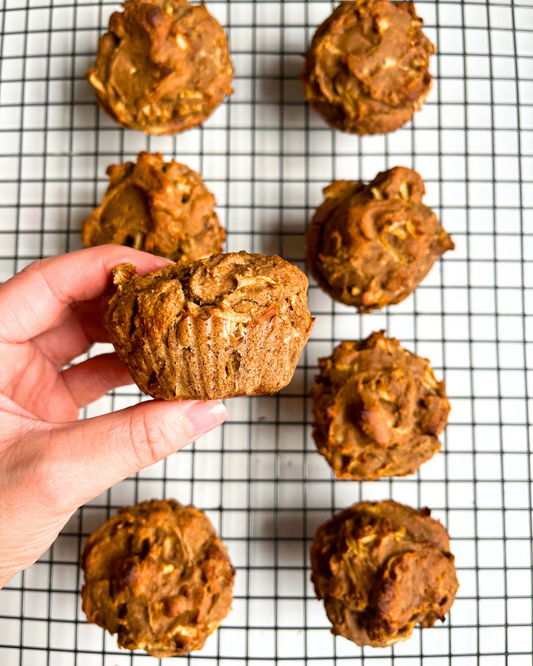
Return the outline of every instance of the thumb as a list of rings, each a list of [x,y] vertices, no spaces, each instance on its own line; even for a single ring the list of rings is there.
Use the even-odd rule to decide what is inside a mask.
[[[218,401],[202,402],[194,401],[174,402],[150,401],[103,416],[61,425],[53,428],[49,435],[48,444],[42,458],[45,468],[45,475],[52,485],[47,494],[47,500],[64,509],[77,507],[93,498],[121,480],[179,450],[225,421],[227,414],[225,407]]]

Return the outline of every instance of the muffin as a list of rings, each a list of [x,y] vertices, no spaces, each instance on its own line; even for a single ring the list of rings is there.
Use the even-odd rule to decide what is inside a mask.
[[[184,654],[202,648],[207,638],[220,624],[231,609],[232,593],[235,571],[230,562],[226,548],[205,514],[193,506],[183,506],[173,500],[160,501],[152,500],[130,507],[124,507],[89,538],[82,555],[81,566],[85,574],[85,583],[82,588],[82,608],[89,622],[97,624],[118,637],[118,646],[131,650],[142,649],[152,656],[161,658]]]
[[[300,75],[305,91],[306,100],[333,128],[362,135],[392,132],[406,124],[422,106],[431,88],[432,78],[428,70],[430,57],[434,52],[434,47],[421,30],[422,20],[417,16],[412,2],[390,2],[386,0],[357,0],[353,2],[342,2],[316,32],[306,55],[304,68]]]
[[[400,302],[409,296],[428,273],[437,259],[455,246],[450,236],[444,231],[434,212],[421,202],[425,191],[424,184],[419,174],[409,168],[397,167],[381,173],[368,185],[346,181],[335,181],[324,190],[325,200],[318,208],[306,233],[305,254],[309,270],[320,286],[335,300],[356,308],[362,313]]]
[[[313,323],[307,304],[307,278],[299,269],[278,257],[241,252],[215,255],[195,262],[182,261],[141,277],[137,276],[134,265],[126,264],[114,269],[115,293],[112,297],[104,319],[109,338],[141,390],[155,398],[167,400],[192,399],[205,400],[274,393],[286,386],[292,377],[301,352],[309,336]]]
[[[362,342],[342,342],[330,357],[319,360],[320,373],[311,392],[313,404],[314,438],[318,451],[324,456],[339,479],[368,480],[412,474],[442,448],[438,436],[445,428],[450,410],[443,380],[438,383],[427,360],[403,349],[395,338],[386,338],[383,332],[375,332]]]
[[[177,261],[184,257],[194,261],[222,251],[225,233],[214,210],[215,198],[207,189],[199,174],[185,166],[174,161],[164,162],[162,155],[140,152],[136,163],[130,162],[108,166],[109,186],[101,204],[82,225],[82,236],[84,247],[112,244],[126,245]]]
[[[186,0],[129,0],[123,4],[124,12],[111,14],[108,31],[99,41],[95,66],[85,74],[95,90],[98,104],[121,127],[140,130],[148,134],[174,134],[196,126],[205,121],[232,90],[233,69],[224,30],[203,4],[193,6]]]
[[[343,636],[361,646],[385,647],[408,638],[417,624],[425,628],[433,626],[438,619],[442,620],[453,604],[458,588],[453,556],[449,551],[449,536],[441,523],[431,518],[429,508],[419,511],[390,500],[375,503],[363,501],[336,515],[318,529],[311,547],[312,581],[318,598],[323,600],[334,635]]]

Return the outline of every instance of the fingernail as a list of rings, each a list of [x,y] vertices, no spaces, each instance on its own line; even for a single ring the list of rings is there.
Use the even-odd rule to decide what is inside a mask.
[[[187,417],[191,426],[192,432],[195,439],[213,429],[224,422],[227,417],[227,410],[221,402],[215,401],[207,402],[195,402],[187,412]]]

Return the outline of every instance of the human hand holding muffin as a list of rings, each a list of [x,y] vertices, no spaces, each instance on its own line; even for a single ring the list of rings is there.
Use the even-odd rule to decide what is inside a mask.
[[[97,301],[108,287],[112,268],[124,262],[134,262],[141,274],[169,265],[166,260],[127,248],[105,246],[35,262],[0,287],[0,467],[2,474],[0,489],[0,522],[2,526],[2,547],[0,551],[0,588],[14,575],[34,562],[51,544],[76,509],[114,484],[176,451],[224,421],[227,413],[221,403],[186,401],[175,403],[149,401],[103,416],[77,421],[79,409],[114,388],[132,383],[126,367],[116,354],[104,354],[65,369],[66,365],[97,342],[107,341],[107,334],[99,322]]]

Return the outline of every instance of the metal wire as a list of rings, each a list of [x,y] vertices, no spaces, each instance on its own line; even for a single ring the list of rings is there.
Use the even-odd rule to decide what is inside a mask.
[[[297,77],[303,52],[316,27],[331,11],[332,3],[310,0],[209,1],[209,8],[227,29],[236,71],[235,92],[203,127],[175,137],[150,137],[117,128],[98,108],[83,75],[94,59],[97,40],[117,4],[88,1],[5,0],[1,14],[2,64],[0,79],[0,277],[3,281],[35,259],[80,248],[80,223],[98,203],[106,187],[105,166],[134,158],[140,150],[160,151],[200,171],[218,200],[218,211],[228,233],[227,249],[278,253],[303,268],[303,233],[325,186],[334,178],[371,179],[381,169],[403,164],[419,170],[427,185],[426,203],[435,209],[458,247],[438,264],[411,299],[384,312],[361,316],[331,301],[313,282],[308,297],[317,322],[291,385],[278,396],[228,401],[228,424],[190,447],[113,488],[81,509],[41,560],[0,591],[0,666],[118,666],[157,663],[147,655],[119,653],[114,639],[86,622],[79,605],[80,575],[77,562],[86,537],[122,505],[153,497],[172,497],[205,508],[227,543],[237,571],[234,610],[202,651],[180,660],[229,665],[244,662],[386,664],[531,665],[532,645],[530,398],[533,349],[533,176],[533,2],[421,0],[415,4],[438,51],[433,63],[436,84],[425,106],[409,126],[389,136],[358,138],[331,131],[305,104]],[[427,506],[449,527],[461,588],[446,622],[387,650],[362,649],[329,633],[329,623],[310,586],[308,547],[318,524],[356,500],[390,497],[414,506]],[[411,477],[370,483],[336,482],[312,443],[309,398],[318,357],[329,354],[339,340],[360,338],[383,327],[406,347],[426,357],[446,381],[453,408],[442,452]],[[139,391],[128,388],[113,392],[84,411],[90,416],[139,402]]]

